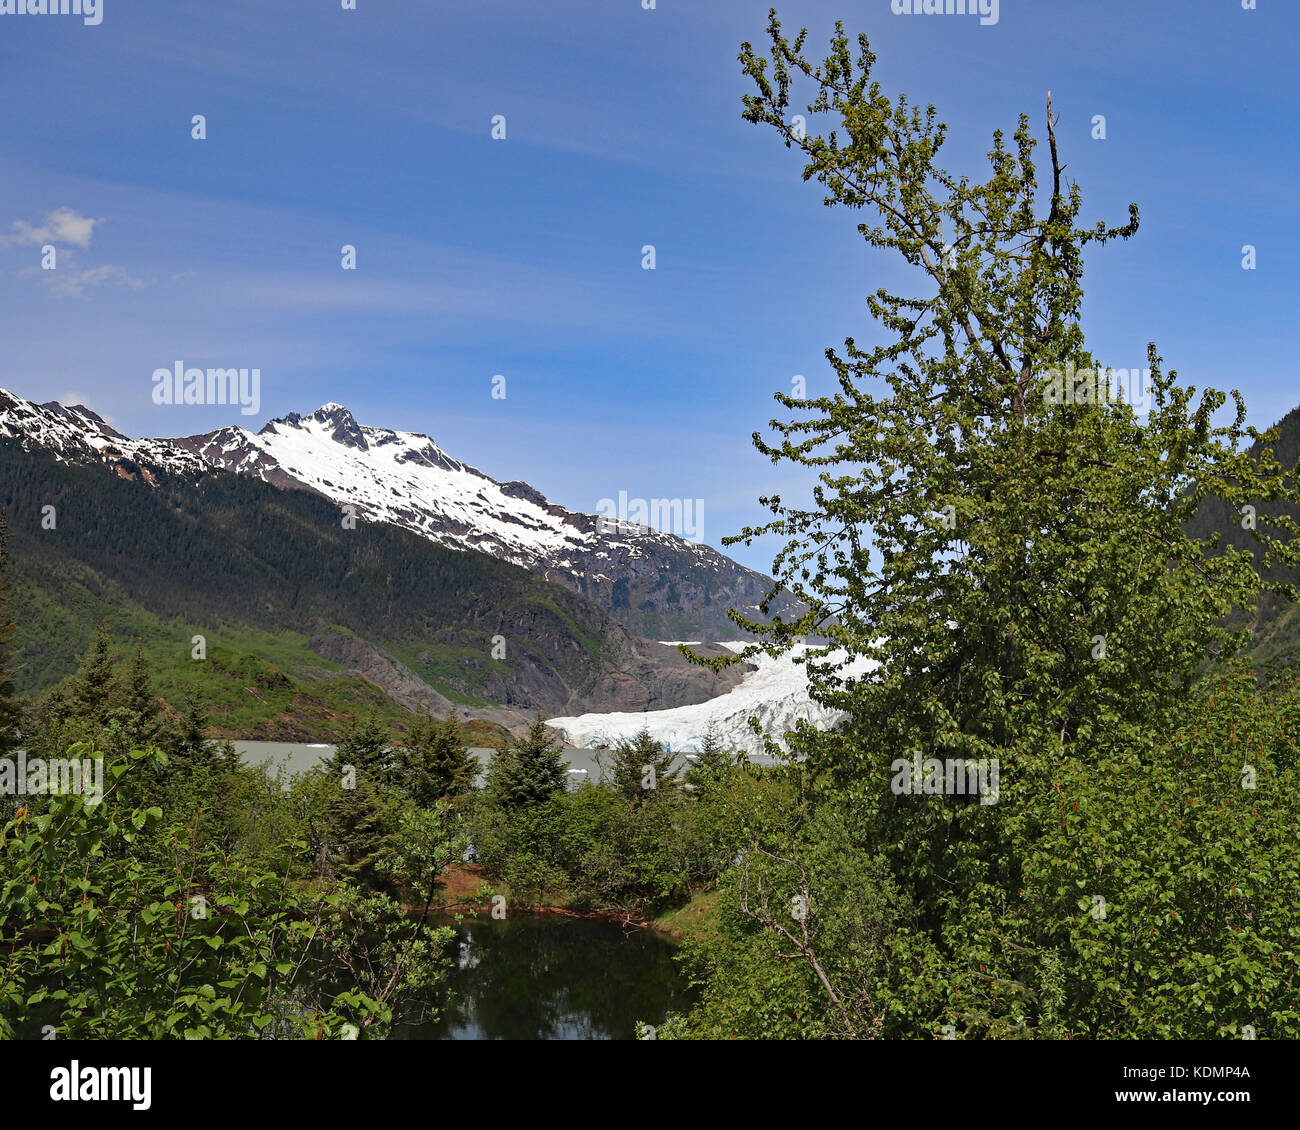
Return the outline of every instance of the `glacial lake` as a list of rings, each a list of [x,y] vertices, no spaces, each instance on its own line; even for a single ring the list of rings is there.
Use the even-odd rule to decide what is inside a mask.
[[[317,765],[334,752],[334,746],[326,744],[315,744],[245,741],[231,742],[245,763],[250,765],[270,762],[283,763],[291,774],[307,770]],[[599,767],[595,759],[602,751],[569,747],[562,750],[562,755],[569,765],[571,781],[575,786],[589,780],[595,783],[599,778]],[[485,769],[493,751],[487,748],[474,748],[470,750],[478,760],[481,769]]]

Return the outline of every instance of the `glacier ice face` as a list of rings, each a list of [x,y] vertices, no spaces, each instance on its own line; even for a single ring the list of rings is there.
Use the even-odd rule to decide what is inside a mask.
[[[755,755],[764,753],[762,738],[751,730],[748,719],[756,717],[764,732],[786,750],[784,736],[801,719],[818,728],[830,729],[844,714],[815,702],[809,694],[806,667],[798,661],[808,653],[808,645],[800,645],[776,659],[760,653],[753,660],[757,667],[729,692],[700,704],[650,712],[589,714],[548,719],[548,725],[562,733],[568,745],[579,748],[613,747],[619,740],[631,738],[643,728],[674,753],[698,752],[705,735],[712,729],[724,748]],[[860,657],[845,664],[842,671],[845,676],[862,676],[878,668],[878,662]],[[833,652],[820,662],[846,659],[843,652]],[[741,642],[724,644],[739,654],[747,645]]]

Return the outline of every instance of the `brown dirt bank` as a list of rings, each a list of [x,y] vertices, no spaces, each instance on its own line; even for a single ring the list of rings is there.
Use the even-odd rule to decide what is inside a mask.
[[[435,900],[435,909],[442,913],[452,912],[481,917],[490,916],[491,905],[476,901],[474,897],[483,884],[493,885],[482,867],[476,864],[458,863],[448,867],[439,880]],[[533,915],[598,919],[617,922],[627,928],[650,929],[678,940],[684,936],[682,931],[630,911],[605,908],[576,908],[553,903],[523,904],[515,912]],[[439,896],[452,898],[452,902],[439,902]],[[417,906],[410,909],[419,914],[423,907]]]

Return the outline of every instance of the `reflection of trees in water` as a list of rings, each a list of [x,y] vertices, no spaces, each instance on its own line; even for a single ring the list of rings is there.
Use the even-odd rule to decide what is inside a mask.
[[[626,936],[617,924],[602,921],[521,916],[500,921],[465,922],[458,930],[459,959],[451,980],[454,996],[445,1004],[440,1022],[418,1033],[424,1037],[547,1039],[633,1039],[637,1020],[658,1024],[669,1010],[683,1007],[684,984],[672,960],[672,945],[644,930]]]

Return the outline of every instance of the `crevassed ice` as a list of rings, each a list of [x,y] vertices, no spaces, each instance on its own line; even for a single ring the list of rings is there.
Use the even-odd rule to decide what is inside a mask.
[[[730,691],[707,702],[658,711],[597,713],[551,718],[547,724],[561,732],[569,745],[579,748],[611,747],[621,739],[631,738],[644,727],[672,752],[698,752],[705,735],[712,728],[725,748],[756,754],[764,752],[761,739],[749,728],[749,718],[757,717],[765,732],[785,750],[784,735],[802,718],[818,728],[830,728],[844,715],[813,701],[808,692],[807,670],[795,660],[807,652],[807,645],[800,645],[776,659],[760,653],[753,660],[757,668]],[[876,661],[860,658],[846,664],[842,673],[852,676],[868,673],[880,666]],[[831,652],[823,662],[845,660],[845,652]],[[742,641],[723,645],[738,653],[748,645]]]

